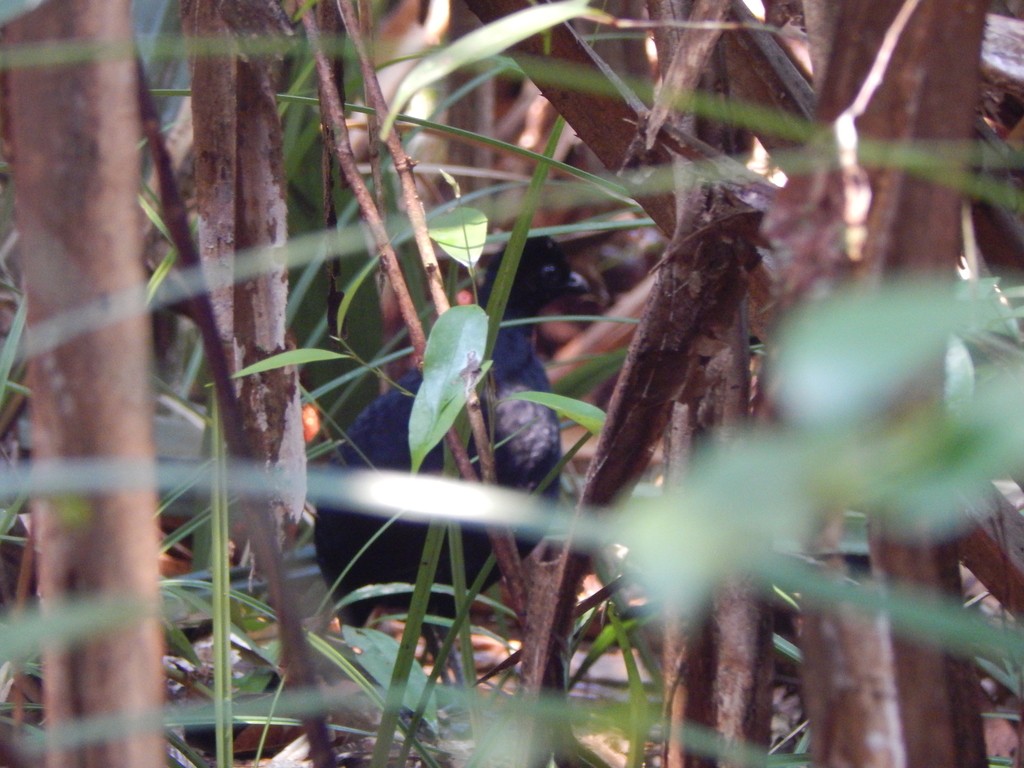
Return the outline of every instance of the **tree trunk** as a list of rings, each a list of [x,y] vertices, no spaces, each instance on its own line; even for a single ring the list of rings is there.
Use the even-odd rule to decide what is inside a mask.
[[[932,646],[892,636],[884,616],[852,618],[843,607],[806,618],[804,682],[815,764],[825,766],[927,766],[954,768],[986,765],[976,687],[969,664]],[[825,76],[819,91],[818,117],[825,125],[852,113],[860,141],[969,141],[978,97],[978,68],[986,4],[920,0],[900,30],[897,19],[910,5],[873,0],[849,0],[840,6]],[[941,184],[898,167],[862,169],[858,178],[827,169],[789,181],[766,221],[766,230],[791,257],[784,280],[790,302],[848,275],[865,277],[912,272],[952,276],[959,253],[961,192],[953,185],[959,167],[943,169]],[[960,594],[956,545],[938,540],[934,534],[886,530],[880,519],[872,521],[871,548],[873,570],[881,579],[909,583],[942,594]],[[867,195],[871,209],[861,221],[849,218],[852,194]],[[874,89],[856,114],[852,111],[874,66]],[[863,247],[850,248],[849,232],[862,229]],[[931,382],[925,382],[915,396],[939,397]],[[892,56],[882,71],[877,68],[882,51]]]
[[[221,340],[234,371],[287,349],[285,329],[288,281],[286,264],[280,259],[261,255],[257,271],[254,258],[235,259],[242,250],[275,248],[285,245],[287,230],[281,127],[275,98],[276,62],[268,56],[198,56],[193,63],[193,112],[199,242]],[[283,480],[270,504],[280,528],[299,519],[305,499],[304,485],[295,479],[305,477],[305,447],[303,439],[297,371],[289,367],[246,377],[239,382],[238,391],[248,443],[276,478]],[[185,32],[197,38],[221,38],[228,53],[234,51],[237,36],[281,34],[273,19],[223,18],[227,5],[191,1],[182,3],[182,19]]]
[[[141,218],[136,200],[140,174],[138,147],[140,137],[135,66],[130,56],[55,66],[15,69],[9,73],[8,116],[16,184],[16,207],[29,313],[29,341],[40,341],[39,327],[83,307],[97,308],[126,290],[142,287]],[[34,460],[107,458],[136,461],[142,478],[151,477],[153,457],[148,326],[141,313],[81,333],[77,323],[66,322],[58,342],[39,351],[29,360]],[[40,585],[44,609],[55,610],[62,601],[104,594],[157,607],[157,539],[154,491],[110,489],[87,497],[37,499],[40,551]],[[73,647],[44,650],[46,721],[50,735],[85,717],[157,715],[162,702],[161,637],[157,620],[148,619]],[[48,41],[129,45],[132,39],[129,0],[71,0],[46,4],[7,27],[7,42],[27,44]],[[47,766],[159,767],[165,763],[161,730],[123,726],[116,737],[75,750],[50,749]]]

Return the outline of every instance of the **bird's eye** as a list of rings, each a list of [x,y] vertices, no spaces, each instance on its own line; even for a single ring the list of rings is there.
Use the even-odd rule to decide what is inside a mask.
[[[559,269],[557,265],[551,264],[544,264],[541,269],[541,275],[545,282],[553,281],[559,277]]]

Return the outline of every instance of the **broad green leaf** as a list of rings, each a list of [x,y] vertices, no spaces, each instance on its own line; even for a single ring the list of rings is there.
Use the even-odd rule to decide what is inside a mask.
[[[573,421],[586,429],[593,434],[598,433],[603,426],[605,419],[605,413],[597,406],[575,399],[556,394],[545,392],[528,391],[516,393],[505,398],[509,400],[522,400],[546,406],[555,411],[559,417]]]
[[[416,473],[429,452],[437,445],[454,422],[466,401],[468,392],[479,380],[483,372],[483,361],[488,323],[486,314],[478,305],[452,307],[439,318],[430,334],[424,356],[423,381],[414,400],[409,426],[409,443],[412,460],[412,471]]]
[[[233,378],[239,378],[250,375],[280,368],[291,365],[300,365],[308,363],[332,360],[350,359],[349,355],[321,349],[307,348],[290,350],[274,355],[244,368],[235,373]]]
[[[788,322],[781,337],[780,352],[775,370],[778,400],[787,415],[799,425],[849,425],[883,412],[906,394],[906,387],[924,375],[933,374],[937,387],[941,381],[943,358],[951,336],[969,328],[976,316],[978,303],[957,298],[952,286],[935,282],[890,284],[876,290],[852,289],[807,308]]]
[[[383,688],[389,685],[391,677],[400,648],[399,643],[389,635],[374,629],[343,626],[342,631],[345,642],[358,652],[359,665]],[[410,671],[404,698],[404,706],[411,711],[415,710],[429,681],[427,676],[418,664],[414,664]],[[425,716],[432,723],[436,722],[436,701],[431,697]]]
[[[485,213],[473,208],[460,206],[449,212],[436,216],[430,222],[429,235],[448,255],[465,266],[474,268],[482,253],[487,233],[488,221]]]
[[[540,4],[511,14],[466,35],[454,42],[439,48],[420,62],[406,77],[399,86],[381,130],[382,135],[387,135],[399,113],[415,93],[440,80],[461,67],[473,64],[495,55],[523,40],[556,25],[581,16],[605,16],[587,8],[587,0],[563,0],[558,2]]]

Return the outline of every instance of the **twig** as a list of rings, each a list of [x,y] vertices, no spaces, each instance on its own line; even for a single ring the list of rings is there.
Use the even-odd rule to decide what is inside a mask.
[[[439,317],[451,307],[441,277],[440,270],[429,235],[425,212],[417,191],[413,170],[414,163],[407,154],[396,131],[392,128],[384,138],[400,180],[406,212],[410,220],[418,250],[425,270],[433,304]],[[364,81],[364,88],[369,104],[377,115],[387,114],[388,106],[354,14],[350,0],[337,0],[337,6],[359,59]],[[484,481],[493,484],[496,479],[494,456],[480,408],[469,407],[468,412]],[[462,472],[462,454],[468,466],[468,455],[455,434],[451,431],[448,436],[448,443]],[[371,135],[371,142],[377,138]],[[474,392],[469,399],[475,398]]]
[[[405,207],[411,223],[415,240],[426,274],[432,300],[438,315],[443,314],[450,306],[428,232],[425,213],[417,192],[412,170],[414,164],[405,152],[397,133],[392,129],[383,137],[393,160],[401,185]],[[377,115],[387,114],[388,106],[361,33],[359,24],[350,0],[336,0],[338,9],[357,54],[362,72],[368,105],[374,109]],[[370,137],[372,142],[377,137]]]
[[[846,232],[845,236],[848,254],[852,261],[860,261],[863,257],[867,235],[867,218],[872,204],[873,194],[868,175],[859,160],[859,138],[855,120],[863,115],[875,93],[881,85],[896,47],[920,0],[904,0],[894,19],[885,32],[882,43],[862,84],[852,103],[834,120],[833,127],[843,185],[843,215]]]
[[[318,44],[319,34],[315,20],[307,13],[303,21],[315,55],[318,74],[325,85],[321,90],[328,117],[341,139],[334,147],[342,171],[355,194],[361,210],[380,248],[381,244],[377,229],[395,264],[395,274],[384,263],[399,302],[403,317],[413,338],[415,328],[422,340],[423,332],[393,251],[388,244],[380,215],[358,170],[352,152],[342,107],[333,82],[333,74]],[[396,158],[394,148],[389,146],[401,177],[412,182],[412,204],[407,190],[406,201],[422,255],[424,237],[433,269],[426,267],[433,301],[438,314],[444,313],[450,306],[440,281],[440,274],[426,228],[425,216],[415,190],[411,172],[411,162],[402,150],[396,134],[392,134],[400,154]],[[473,481],[479,480],[465,447],[453,430],[445,436],[462,478]],[[338,7],[350,36],[359,51],[366,53],[349,6],[339,3]],[[493,455],[488,441],[477,446],[482,468],[493,468]],[[375,76],[366,77],[364,68],[364,80],[373,82],[374,87],[367,86],[367,92],[383,99]],[[422,345],[417,354],[417,364],[422,360]],[[407,318],[407,307],[411,309],[412,319]],[[381,250],[383,260],[386,251]],[[414,352],[418,348],[414,340]]]
[[[321,108],[326,112],[325,116],[334,133],[334,140],[331,146],[343,175],[356,198],[364,220],[369,228],[386,274],[395,293],[403,320],[409,332],[415,362],[418,368],[422,363],[426,342],[424,332],[380,213],[369,190],[358,169],[352,149],[350,134],[344,118],[344,113],[330,63],[322,50],[318,26],[312,14],[307,12],[303,17],[303,23],[314,54],[317,73],[321,83]]]

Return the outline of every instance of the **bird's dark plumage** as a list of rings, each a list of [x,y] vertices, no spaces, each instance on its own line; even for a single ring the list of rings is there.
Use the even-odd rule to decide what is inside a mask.
[[[535,491],[561,458],[558,419],[551,409],[523,401],[502,401],[518,391],[550,391],[550,383],[534,349],[531,325],[502,328],[497,335],[493,355],[495,460],[499,484],[529,492]],[[409,471],[411,463],[407,431],[413,399],[397,388],[375,399],[357,418],[347,432],[348,440],[339,451],[339,463],[349,466]],[[526,242],[504,316],[506,320],[534,317],[546,305],[562,295],[585,292],[587,283],[571,270],[558,246],[548,238],[532,238]],[[422,523],[399,520],[392,524],[350,568],[335,593],[340,597],[368,584],[415,581],[426,530]],[[328,585],[333,585],[367,541],[381,528],[381,520],[346,509],[320,508],[315,533],[317,561]],[[481,570],[492,549],[485,531],[470,527],[462,531],[467,578],[472,581]],[[372,601],[363,601],[346,608],[346,619],[356,624],[364,623],[373,607]],[[481,305],[486,305],[496,278],[499,259],[490,266],[479,295]],[[443,451],[439,445],[424,460],[422,472],[440,472],[443,468]],[[439,584],[452,584],[448,551],[442,553],[435,581]],[[449,598],[435,596],[430,609],[439,615],[454,616],[454,602]],[[421,375],[415,370],[398,381],[402,389],[415,393],[421,384]],[[548,496],[557,495],[557,482],[542,491]]]

